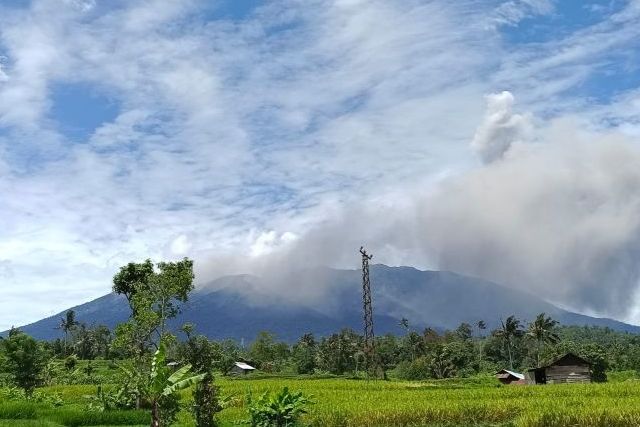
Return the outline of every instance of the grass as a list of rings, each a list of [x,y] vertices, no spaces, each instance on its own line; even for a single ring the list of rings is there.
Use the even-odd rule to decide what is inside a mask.
[[[620,374],[617,382],[602,384],[548,385],[544,386],[501,386],[492,377],[477,377],[472,379],[422,382],[380,381],[368,381],[338,378],[303,378],[217,379],[223,395],[234,395],[232,405],[217,416],[223,425],[236,425],[247,417],[244,399],[248,392],[257,394],[267,390],[276,391],[287,385],[292,391],[301,390],[316,402],[304,419],[305,424],[316,426],[490,426],[535,427],[586,426],[596,427],[640,425],[640,383],[630,374]],[[65,406],[55,408],[45,403],[31,403],[18,401],[0,402],[0,426],[83,426],[148,425],[148,413],[136,411],[91,412],[86,409],[88,401],[84,396],[95,393],[96,385],[69,385],[44,388],[43,392],[61,396]],[[181,393],[184,410],[179,414],[178,425],[185,427],[194,425],[186,408],[190,401],[190,391]]]
[[[277,390],[286,385],[293,390],[301,390],[311,395],[316,402],[305,421],[310,424],[320,426],[355,426],[464,425],[509,425],[521,427],[564,426],[617,426],[640,425],[640,382],[630,382],[602,384],[527,386],[502,386],[482,380],[464,383],[460,381],[425,382],[419,383],[346,380],[342,379],[314,380],[288,380],[265,379],[256,382],[226,380],[218,381],[225,393],[231,393],[242,397],[249,391],[256,393],[266,390]],[[219,418],[227,423],[245,418],[243,405],[241,400],[236,406],[225,410]]]

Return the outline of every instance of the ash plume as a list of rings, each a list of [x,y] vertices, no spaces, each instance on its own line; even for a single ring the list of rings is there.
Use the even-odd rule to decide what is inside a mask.
[[[529,125],[526,116],[512,114],[513,95],[505,92],[488,97],[488,111],[473,140],[472,147],[484,161],[481,166],[441,180],[434,188],[421,186],[391,193],[338,209],[330,218],[266,255],[236,262],[237,271],[260,273],[272,279],[264,283],[266,292],[282,295],[285,300],[308,302],[322,298],[330,292],[332,284],[319,281],[308,287],[292,271],[322,265],[358,269],[357,248],[364,243],[375,256],[375,261],[391,265],[405,265],[451,271],[481,278],[533,293],[547,300],[577,311],[610,316],[621,320],[634,321],[637,289],[640,276],[640,146],[632,139],[613,131],[585,131],[575,122],[559,119],[529,131],[536,143],[526,143],[522,136]],[[233,264],[227,260],[217,262],[217,266]]]

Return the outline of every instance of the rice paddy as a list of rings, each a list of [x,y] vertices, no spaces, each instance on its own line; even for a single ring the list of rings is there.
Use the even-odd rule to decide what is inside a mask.
[[[466,380],[421,382],[369,381],[336,378],[328,379],[291,378],[235,379],[222,378],[217,381],[223,396],[233,395],[230,405],[217,416],[222,425],[237,425],[248,418],[244,404],[247,393],[257,394],[267,390],[277,391],[286,386],[293,390],[301,390],[315,401],[304,419],[305,425],[318,426],[480,426],[545,427],[576,426],[627,426],[640,425],[640,381],[631,380],[601,384],[548,385],[542,386],[502,386],[489,377]],[[87,396],[95,392],[95,385],[71,385],[44,388],[42,393],[59,396],[63,403],[61,407],[53,407],[49,404],[8,401],[0,402],[0,426],[83,426],[148,425],[148,414],[140,411],[117,411],[99,412],[89,411]],[[178,419],[178,426],[193,426],[188,410],[190,391],[182,392],[183,409]]]

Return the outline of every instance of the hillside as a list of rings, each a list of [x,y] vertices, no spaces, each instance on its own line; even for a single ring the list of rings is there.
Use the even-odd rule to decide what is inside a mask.
[[[174,324],[193,322],[199,332],[216,339],[225,338],[252,340],[260,330],[273,331],[280,338],[291,342],[307,331],[321,336],[349,327],[359,331],[361,327],[361,302],[360,271],[322,268],[294,275],[304,278],[304,285],[309,289],[326,289],[324,295],[309,302],[293,302],[299,289],[291,287],[292,298],[277,297],[266,291],[261,278],[245,275],[227,276],[198,287]],[[399,332],[398,321],[403,317],[409,319],[411,326],[418,329],[428,326],[441,330],[454,328],[462,322],[474,323],[482,318],[490,328],[496,327],[501,319],[513,314],[525,321],[533,319],[539,312],[544,312],[566,325],[589,325],[606,326],[616,330],[638,333],[640,328],[610,319],[590,317],[561,309],[532,295],[478,279],[440,271],[422,271],[409,267],[390,267],[375,264],[371,271],[376,333]],[[124,297],[110,294],[73,308],[79,320],[91,324],[102,324],[112,327],[128,318],[129,310]],[[60,331],[55,329],[62,313],[22,327],[24,331],[40,339],[52,339],[60,336]]]

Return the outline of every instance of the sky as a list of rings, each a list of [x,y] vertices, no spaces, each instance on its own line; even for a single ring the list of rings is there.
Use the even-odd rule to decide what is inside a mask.
[[[0,330],[28,323],[107,293],[117,268],[131,261],[194,258],[200,284],[225,274],[255,271],[284,263],[292,270],[318,264],[357,269],[359,244],[364,243],[382,264],[448,269],[537,293],[564,307],[640,324],[639,268],[635,266],[640,243],[640,0],[593,0],[275,0],[0,0]]]

